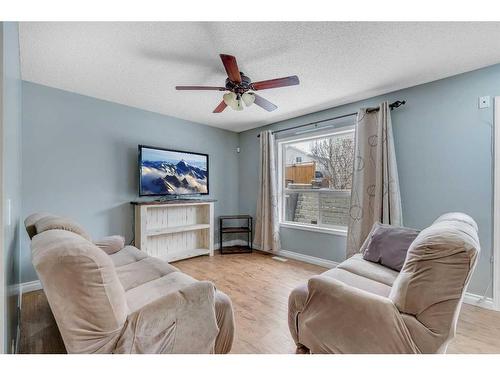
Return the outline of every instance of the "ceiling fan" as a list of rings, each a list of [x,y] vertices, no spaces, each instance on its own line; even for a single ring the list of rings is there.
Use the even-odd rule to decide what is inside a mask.
[[[299,85],[299,80],[296,75],[292,76],[255,82],[252,82],[249,77],[240,71],[234,56],[223,54],[219,54],[228,76],[225,82],[225,87],[220,86],[176,86],[176,90],[206,90],[227,91],[219,105],[214,109],[213,113],[220,113],[228,106],[235,110],[239,111],[243,110],[243,102],[248,107],[254,103],[269,112],[274,111],[278,107],[254,92],[256,91],[295,85]]]

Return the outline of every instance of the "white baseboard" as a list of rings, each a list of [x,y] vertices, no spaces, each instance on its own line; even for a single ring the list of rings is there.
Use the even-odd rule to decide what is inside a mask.
[[[339,263],[329,260],[325,259],[307,255],[282,249],[277,252],[277,255],[288,258],[301,261],[312,264],[320,266],[327,268],[332,268],[336,267]]]
[[[297,260],[327,268],[332,268],[336,267],[339,263],[329,260],[325,259],[307,255],[295,252],[282,249],[275,253],[262,250],[260,247],[254,244],[253,249],[261,251],[291,259]],[[224,241],[224,246],[246,245],[248,243],[246,241],[237,239],[236,240]],[[217,242],[214,246],[215,250],[219,249],[219,245]]]
[[[38,290],[43,289],[40,280],[36,280],[32,281],[23,283],[20,284],[20,294],[22,295],[26,293]]]
[[[23,294],[28,293],[34,291],[43,289],[40,280],[33,280],[35,281],[31,281],[23,283],[17,284],[13,287],[12,288],[16,290],[18,289],[19,291],[19,299],[18,304],[20,310],[22,307],[22,300],[23,302],[22,296]]]
[[[483,297],[479,295],[467,292],[466,291],[463,302],[472,305],[492,310],[497,310],[494,305],[493,299],[489,297],[483,299]]]

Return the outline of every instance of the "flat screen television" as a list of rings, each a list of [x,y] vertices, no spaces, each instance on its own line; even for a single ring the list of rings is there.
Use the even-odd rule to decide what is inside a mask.
[[[139,145],[139,196],[188,195],[209,194],[209,174],[208,155],[200,153],[182,151]]]

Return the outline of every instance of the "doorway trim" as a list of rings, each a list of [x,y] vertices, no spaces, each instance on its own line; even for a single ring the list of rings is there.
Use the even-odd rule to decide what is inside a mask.
[[[6,353],[7,346],[6,339],[6,300],[7,296],[5,267],[4,260],[4,209],[3,168],[3,90],[3,23],[0,21],[0,354]]]
[[[492,251],[493,261],[493,306],[495,310],[500,310],[500,96],[496,96],[494,99],[494,106],[493,110],[494,114],[494,120],[493,125],[494,133],[494,158],[493,162],[494,166],[494,180],[493,215],[493,247]]]

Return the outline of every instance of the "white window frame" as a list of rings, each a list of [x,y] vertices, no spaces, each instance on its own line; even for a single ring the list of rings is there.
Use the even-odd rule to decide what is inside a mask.
[[[278,192],[279,225],[283,228],[287,228],[303,230],[322,233],[334,234],[343,236],[347,236],[347,227],[341,226],[322,226],[310,224],[285,221],[285,198],[283,182],[284,182],[283,175],[285,167],[284,148],[287,144],[294,143],[298,141],[306,141],[354,132],[355,130],[355,124],[332,129],[318,130],[313,130],[310,135],[301,134],[297,134],[287,137],[281,138],[276,141],[278,168],[277,167]],[[311,191],[319,193],[318,189],[311,189]]]

